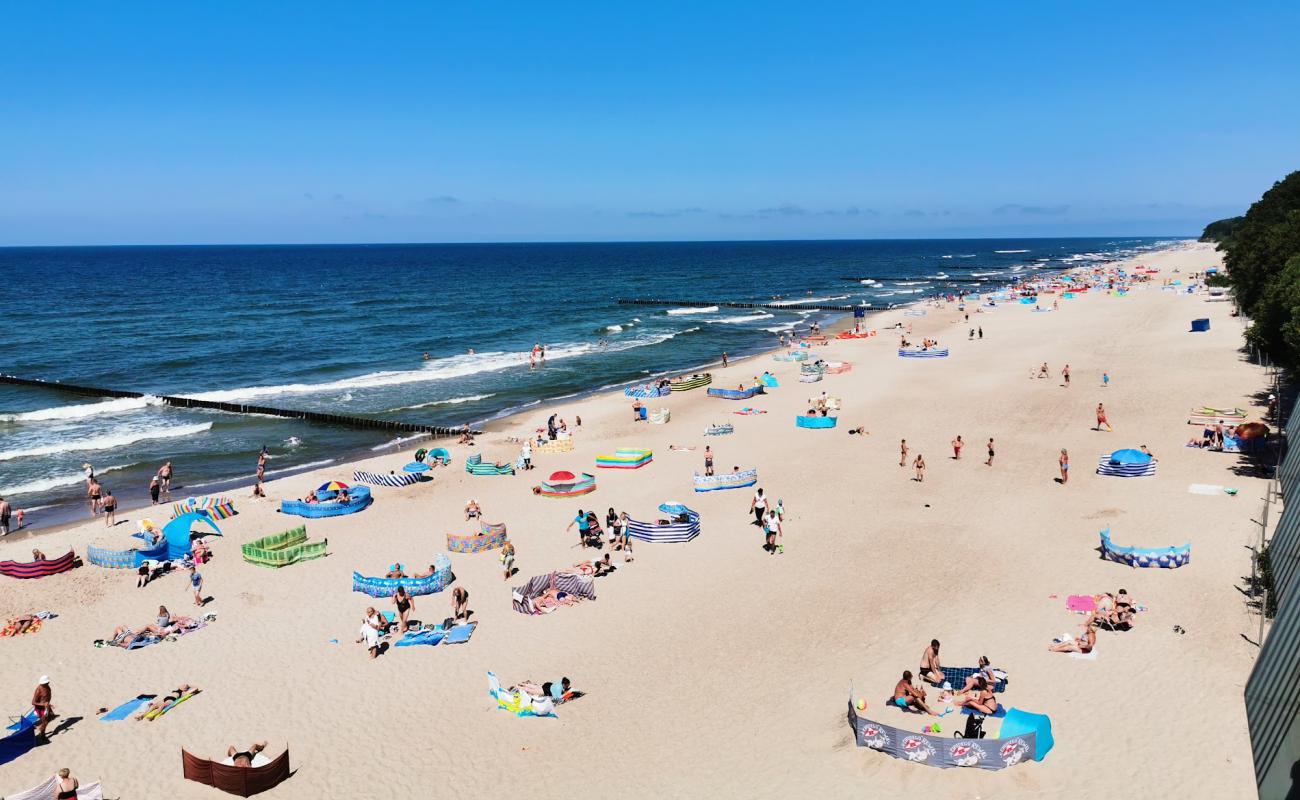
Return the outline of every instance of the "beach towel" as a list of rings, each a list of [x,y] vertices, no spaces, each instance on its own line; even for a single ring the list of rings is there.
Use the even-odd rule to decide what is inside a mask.
[[[434,646],[443,641],[447,634],[447,631],[440,629],[426,630],[409,632],[400,639],[395,645],[397,647],[402,647],[422,645]]]
[[[58,776],[51,776],[47,781],[31,789],[21,792],[4,795],[7,800],[54,800],[58,795],[58,788],[59,780]],[[76,791],[77,800],[103,800],[103,795],[101,783],[97,781],[92,783],[80,785]]]
[[[142,706],[144,706],[156,697],[156,695],[140,695],[135,698],[129,700],[108,712],[100,717],[100,721],[106,722],[113,721],[120,721],[124,720]]]
[[[9,620],[6,624],[3,629],[0,629],[0,637],[8,637],[21,635],[17,633],[20,623],[16,620]],[[37,633],[41,628],[43,624],[43,620],[36,618],[28,628],[23,635]]]
[[[459,644],[468,642],[476,629],[478,622],[474,622],[466,624],[455,626],[451,630],[447,635],[445,640],[447,644]]]
[[[969,706],[962,706],[962,715],[983,715],[994,718],[1002,718],[1006,716],[1006,709],[1003,705],[999,703],[996,708],[995,712],[992,714],[986,714],[975,710]]]
[[[1096,610],[1096,604],[1094,598],[1090,596],[1070,595],[1067,600],[1067,609],[1073,612],[1080,613],[1089,613]]]
[[[1227,492],[1224,486],[1220,485],[1196,484],[1190,484],[1187,492],[1194,494],[1215,496]]]
[[[1081,660],[1097,660],[1097,654],[1095,650],[1091,652],[1086,654],[1074,652],[1067,653],[1071,658]]]
[[[951,686],[958,689],[965,685],[966,679],[983,673],[979,668],[965,668],[944,666],[942,670],[944,674],[944,680]],[[1006,680],[996,680],[990,688],[995,692],[1000,693],[1006,690]],[[937,685],[928,681],[932,685]]]

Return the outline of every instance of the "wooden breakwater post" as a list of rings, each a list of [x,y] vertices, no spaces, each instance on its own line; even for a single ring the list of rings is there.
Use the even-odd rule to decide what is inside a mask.
[[[150,395],[139,392],[116,390],[0,374],[0,384],[5,384],[61,391],[82,396],[113,398],[142,398],[148,396],[158,397],[166,405],[181,408],[222,411],[229,413],[261,415],[303,420],[342,427],[427,434],[433,436],[452,436],[462,434],[463,428],[436,426],[392,420],[254,405],[212,401],[180,396]],[[478,429],[471,433],[480,434]]]

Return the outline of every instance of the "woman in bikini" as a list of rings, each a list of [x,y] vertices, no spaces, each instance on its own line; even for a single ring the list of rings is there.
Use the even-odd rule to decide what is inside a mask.
[[[141,713],[135,715],[134,719],[138,721],[145,719],[153,712],[159,712],[187,695],[198,693],[199,689],[187,683],[183,683],[160,698],[150,702]]]
[[[1054,644],[1049,646],[1049,652],[1089,654],[1095,646],[1096,638],[1096,628],[1095,621],[1090,620],[1087,624],[1086,631],[1082,637]]]
[[[983,714],[995,714],[998,706],[996,697],[990,688],[987,680],[982,674],[973,677],[974,685],[971,693],[953,698],[953,705],[966,707]]]
[[[1069,459],[1067,450],[1062,447],[1058,461],[1060,473],[1060,483],[1064,485],[1068,481]]]

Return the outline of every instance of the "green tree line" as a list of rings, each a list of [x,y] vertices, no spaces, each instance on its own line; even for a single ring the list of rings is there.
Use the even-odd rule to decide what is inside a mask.
[[[1300,367],[1300,170],[1275,183],[1243,216],[1212,222],[1206,228],[1201,240],[1215,241],[1224,253],[1228,282],[1239,305],[1252,322],[1246,333],[1247,341],[1259,347],[1277,362],[1294,370]]]

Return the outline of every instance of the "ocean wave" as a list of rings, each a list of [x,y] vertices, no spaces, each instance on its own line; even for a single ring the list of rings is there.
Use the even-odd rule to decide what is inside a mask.
[[[163,404],[162,398],[146,396],[139,398],[122,398],[93,403],[59,406],[27,412],[0,415],[0,422],[25,422],[82,419],[107,414],[118,414]]]
[[[490,398],[495,396],[496,393],[488,393],[433,401],[411,405],[402,406],[389,409],[381,413],[386,413],[430,407],[442,405],[456,405]]]
[[[992,276],[997,275],[1002,273],[999,271],[988,271],[986,272],[974,272],[970,273],[970,277],[981,277]]]
[[[184,437],[208,431],[212,426],[211,421],[197,424],[128,431],[96,437],[56,443],[25,449],[0,451],[0,462],[19,458],[51,455],[68,452],[103,450],[126,446],[141,441],[156,439]]]
[[[296,436],[290,436],[281,442],[288,448],[296,448],[302,444],[301,438]]]
[[[668,309],[665,313],[669,315],[684,315],[704,313],[711,313],[719,311],[719,306],[707,306],[709,307],[689,308],[684,308]]]
[[[889,292],[882,292],[875,295],[877,297],[886,297],[895,296],[896,292],[891,291]]]
[[[415,441],[420,439],[427,438],[430,434],[416,434],[416,435],[405,437],[396,437],[391,440],[375,446],[371,448],[371,451],[379,451],[389,449],[395,447],[399,447],[408,442]]]
[[[840,296],[820,297],[809,297],[797,299],[789,299],[770,302],[768,305],[779,306],[789,306],[802,304],[828,302],[837,300],[848,299],[849,295],[838,295]]]
[[[977,254],[961,254],[956,257],[960,258],[972,258],[977,257]]]
[[[469,355],[459,355],[427,362],[420,369],[401,371],[384,371],[326,382],[247,387],[198,393],[187,396],[197,399],[218,402],[235,402],[280,395],[297,395],[336,392],[359,388],[369,389],[444,380],[526,366],[529,357],[526,352],[493,351]],[[595,343],[569,344],[547,348],[547,361],[554,361],[601,352],[617,352],[661,343],[675,337],[700,330],[696,327],[680,331],[651,334],[620,340],[602,347]]]
[[[755,314],[725,317],[705,320],[706,324],[740,324],[760,320],[774,318],[775,315],[764,312],[753,313]]]
[[[68,473],[35,480],[25,483],[6,487],[5,495],[18,495],[42,492],[67,486],[82,484],[86,479],[86,474],[81,471],[73,473]],[[128,468],[134,464],[116,465],[97,470],[95,475],[100,476],[108,473]]]
[[[992,252],[1000,254],[1011,254],[1026,253],[1031,251],[1027,249],[1010,249],[1008,250],[995,250]]]
[[[930,282],[928,281],[898,281],[894,282],[894,286],[913,286],[924,285]]]
[[[270,476],[292,472],[303,471],[335,463],[335,459],[325,459],[272,470],[265,470],[264,476]],[[246,475],[199,483],[187,484],[186,489],[198,489],[210,486],[248,479],[256,479],[255,472]]]
[[[610,332],[620,332],[624,329],[622,325],[609,325],[611,326],[606,326],[605,331]]]
[[[763,330],[773,333],[780,333],[793,330],[796,326],[797,323],[793,322],[790,322],[779,325],[770,327],[765,327]]]

